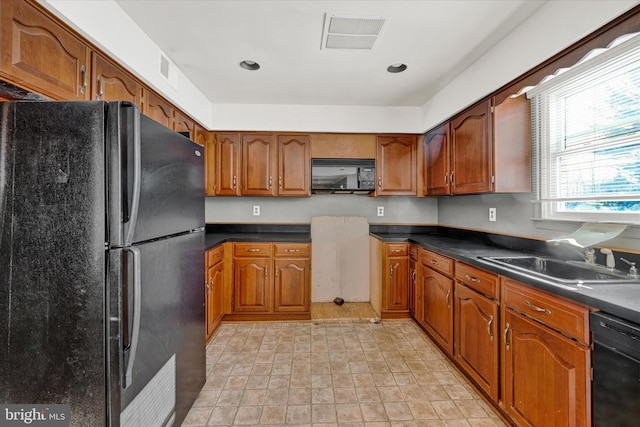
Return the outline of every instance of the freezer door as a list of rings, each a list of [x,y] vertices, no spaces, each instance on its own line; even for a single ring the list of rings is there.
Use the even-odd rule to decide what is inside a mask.
[[[205,382],[204,273],[204,232],[196,232],[111,251],[110,285],[111,299],[110,347],[111,425],[143,427],[165,425],[169,419],[180,425]],[[114,390],[121,390],[118,402]]]
[[[137,106],[126,102],[109,103],[107,132],[109,145],[109,203],[110,247],[122,247],[203,227],[204,223],[204,178],[203,149],[198,144],[139,113]]]
[[[101,102],[33,102],[11,103],[0,103],[0,277],[0,402],[22,404],[70,404],[70,426],[104,425],[106,420],[105,373],[105,280],[106,276],[104,178],[104,126],[105,104]]]

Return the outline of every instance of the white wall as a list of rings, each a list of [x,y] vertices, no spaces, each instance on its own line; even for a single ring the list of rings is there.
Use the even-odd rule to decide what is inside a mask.
[[[422,107],[422,117],[421,128],[426,131],[492,92],[551,57],[625,12],[640,2],[636,0],[581,1],[575,0],[548,1],[532,16],[463,72]]]

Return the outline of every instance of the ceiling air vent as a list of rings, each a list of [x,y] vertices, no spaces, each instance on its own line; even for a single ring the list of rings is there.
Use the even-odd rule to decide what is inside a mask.
[[[352,49],[369,50],[373,49],[387,22],[386,18],[377,16],[355,16],[335,15],[325,14],[325,19],[321,49]]]
[[[175,89],[178,89],[178,77],[179,75],[177,66],[163,52],[160,52],[159,72],[162,77],[167,80],[170,85]]]

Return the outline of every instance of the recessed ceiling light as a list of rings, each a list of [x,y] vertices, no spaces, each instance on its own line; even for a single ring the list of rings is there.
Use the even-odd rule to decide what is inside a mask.
[[[240,67],[247,70],[253,70],[251,71],[257,70],[261,67],[260,66],[257,62],[249,60],[245,60],[239,63]]]
[[[387,71],[391,73],[399,73],[404,71],[407,69],[407,65],[406,65],[402,63],[391,64],[387,69]]]

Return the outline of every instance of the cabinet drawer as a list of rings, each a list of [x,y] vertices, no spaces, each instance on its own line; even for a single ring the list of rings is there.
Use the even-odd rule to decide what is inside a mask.
[[[420,262],[424,265],[450,277],[453,276],[454,270],[454,262],[452,259],[427,250],[421,248],[420,253]]]
[[[234,257],[260,257],[262,256],[267,257],[271,257],[271,243],[249,242],[243,242],[239,243],[234,243]]]
[[[207,251],[207,266],[210,267],[214,265],[223,260],[224,254],[224,245],[220,245]]]
[[[471,266],[456,261],[455,270],[455,276],[456,280],[477,291],[494,299],[499,300],[499,276]]]
[[[589,312],[588,308],[568,301],[561,298],[505,278],[503,278],[503,304],[560,332],[588,344],[590,341],[589,337],[588,318]]]
[[[409,255],[408,254],[408,244],[404,243],[388,243],[384,246],[386,246],[386,253],[388,257],[405,256]]]
[[[305,244],[297,243],[274,243],[274,257],[304,257],[306,258],[310,256],[310,244],[304,243]]]

